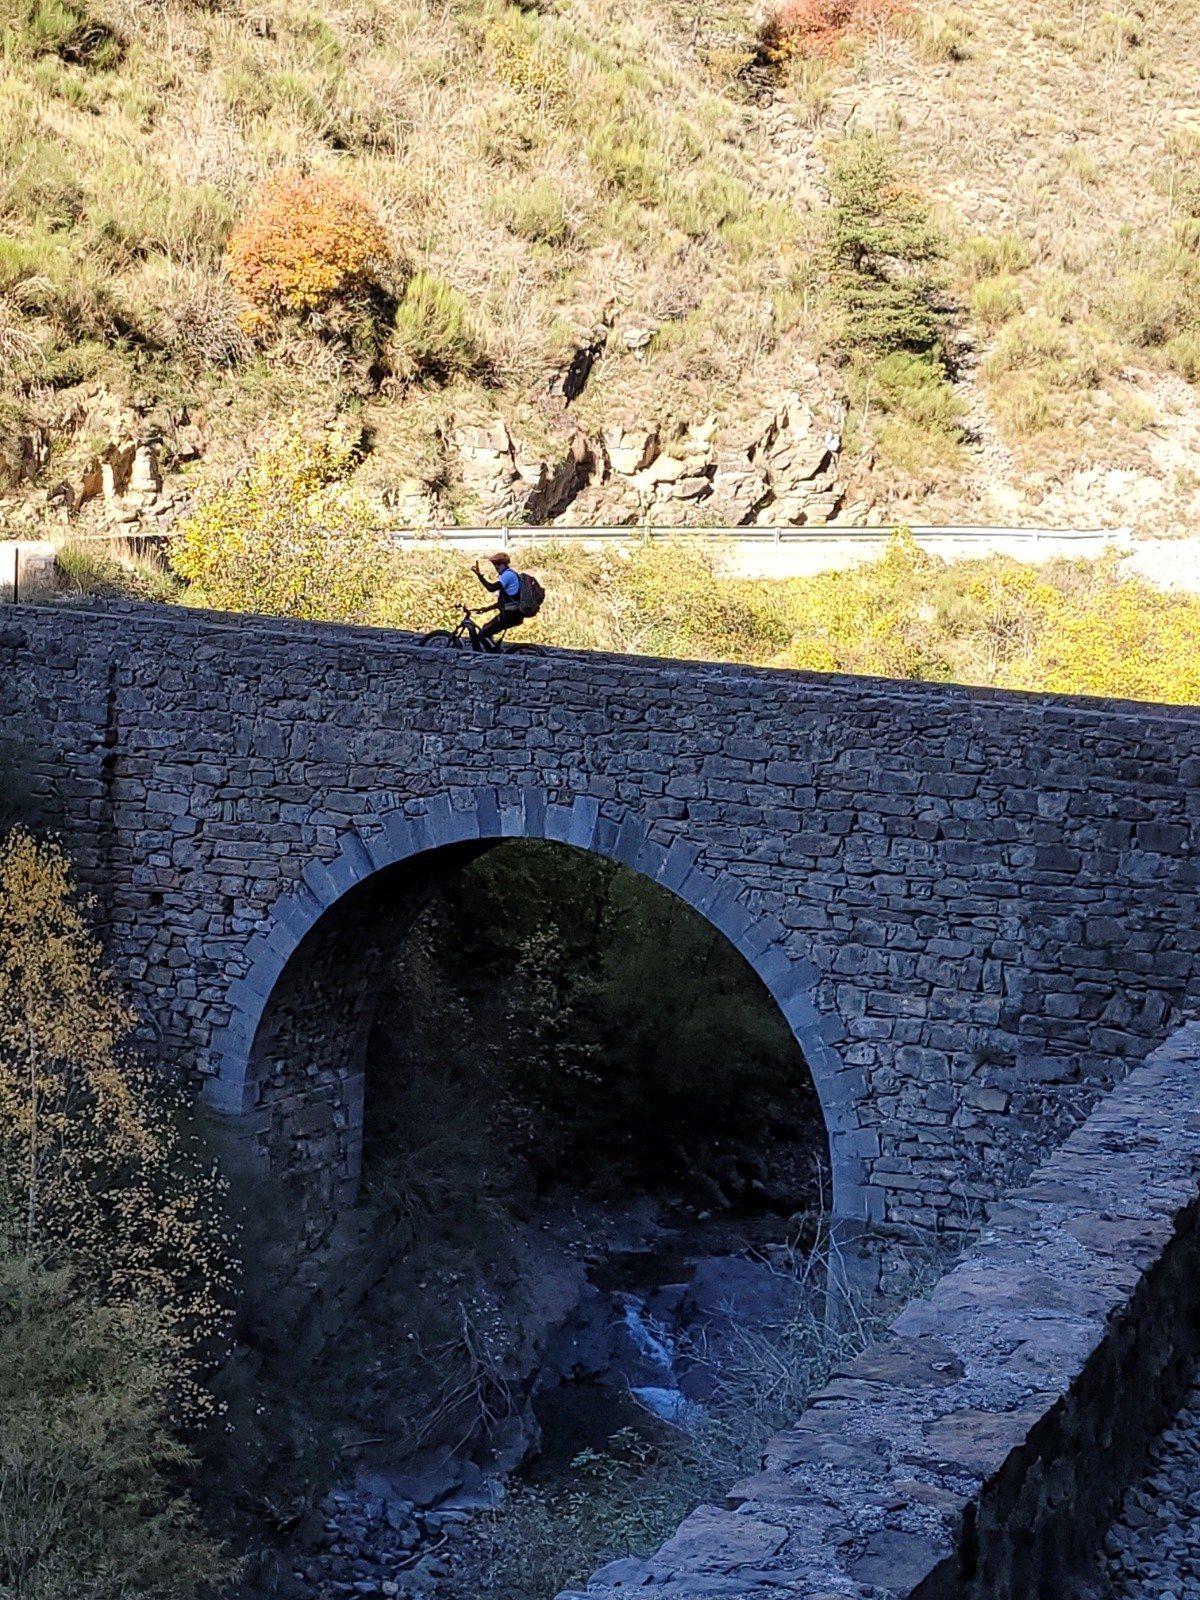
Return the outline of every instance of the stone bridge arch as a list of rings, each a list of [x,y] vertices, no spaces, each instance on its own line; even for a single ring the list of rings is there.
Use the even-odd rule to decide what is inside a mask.
[[[364,819],[341,837],[336,856],[308,863],[295,886],[273,905],[267,929],[248,942],[249,970],[229,985],[230,1020],[213,1040],[216,1071],[206,1085],[209,1106],[252,1153],[252,1164],[295,1182],[326,1218],[353,1201],[359,1177],[366,1050],[383,959],[416,921],[436,880],[506,839],[539,839],[593,852],[645,876],[675,894],[721,932],[754,970],[786,1020],[804,1054],[822,1110],[830,1153],[833,1216],[844,1224],[868,1220],[858,1101],[847,1096],[848,1074],[827,1039],[814,994],[819,970],[787,950],[783,925],[756,910],[738,878],[701,868],[696,847],[679,836],[668,845],[653,838],[645,815],[582,795],[563,805],[538,788],[485,788],[436,797]],[[309,1225],[313,1242],[324,1227]],[[297,1061],[304,1080],[294,1081]]]

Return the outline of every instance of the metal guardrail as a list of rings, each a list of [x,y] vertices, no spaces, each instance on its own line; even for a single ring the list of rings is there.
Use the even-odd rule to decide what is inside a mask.
[[[471,548],[476,544],[609,542],[668,542],[682,538],[724,543],[776,545],[850,541],[879,542],[905,530],[919,540],[1000,538],[1035,544],[1045,541],[1096,541],[1116,543],[1133,539],[1132,527],[1102,528],[1011,527],[992,525],[924,525],[897,523],[877,526],[823,525],[792,527],[647,527],[643,526],[575,527],[503,525],[494,527],[382,528],[375,531],[402,546],[444,545]],[[63,544],[135,545],[149,549],[161,548],[171,537],[169,533],[114,529],[111,533],[74,535],[61,539]]]
[[[873,527],[833,525],[771,528],[747,527],[715,528],[625,526],[614,528],[517,527],[393,530],[393,539],[405,544],[439,543],[472,547],[475,543],[600,542],[666,542],[683,537],[715,542],[771,545],[850,541],[879,542],[904,529],[919,539],[969,539],[1002,538],[1034,543],[1053,540],[1093,540],[1116,543],[1134,537],[1130,527],[1091,529],[1036,527],[1017,528],[983,525],[918,525],[897,523]]]
[[[1028,549],[1031,556],[1050,546],[1080,547],[1081,556],[1089,545],[1097,552],[1131,542],[1134,531],[1128,527],[1103,529],[889,524],[876,527],[826,525],[810,527],[744,528],[623,526],[578,528],[513,526],[377,529],[377,533],[398,549],[447,548],[478,554],[511,544],[558,544],[593,545],[667,542],[683,539],[758,551],[813,549],[815,560],[830,547],[878,548],[904,527],[922,546],[934,552],[943,544],[949,555],[964,556],[973,544],[997,554],[996,545]],[[71,535],[58,539],[0,541],[0,601],[17,601],[49,583],[52,588],[53,551],[59,544],[105,546],[116,555],[141,556],[161,553],[171,535],[131,527],[106,533]]]

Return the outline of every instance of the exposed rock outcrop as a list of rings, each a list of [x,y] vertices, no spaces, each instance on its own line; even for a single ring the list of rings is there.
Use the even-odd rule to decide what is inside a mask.
[[[619,527],[648,522],[658,525],[687,525],[701,520],[708,526],[811,526],[827,524],[843,507],[846,486],[838,474],[840,435],[818,419],[800,395],[791,395],[741,429],[722,437],[715,418],[709,417],[666,437],[657,422],[643,418],[617,419],[605,429],[596,447],[576,447],[574,476],[561,478],[562,493],[525,506],[531,520],[580,527]],[[494,492],[482,502],[496,506],[499,498]]]
[[[596,456],[582,433],[571,437],[559,459],[550,461],[519,452],[503,419],[496,418],[487,424],[458,428],[453,435],[464,484],[472,503],[472,514],[485,525],[530,521],[545,524],[568,505],[595,470]]]
[[[49,429],[37,424],[30,424],[10,432],[0,432],[0,489],[19,488],[25,484],[34,482],[50,460],[51,438]]]

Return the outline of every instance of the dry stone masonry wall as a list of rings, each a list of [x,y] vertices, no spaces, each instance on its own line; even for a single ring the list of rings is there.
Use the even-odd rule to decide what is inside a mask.
[[[1137,1474],[1148,1446],[1185,1394],[1196,1359],[1200,1302],[1200,1024],[1179,1031],[1126,1079],[1023,1187],[994,1208],[980,1241],[927,1299],[911,1302],[882,1341],[848,1364],[815,1396],[797,1423],[769,1443],[761,1473],[733,1487],[724,1505],[701,1507],[651,1559],[614,1562],[568,1600],[691,1600],[708,1595],[740,1600],[1062,1600],[1089,1565],[1122,1490]]]
[[[595,655],[446,659],[394,634],[122,607],[89,612],[18,606],[0,611],[4,760],[30,760],[59,793],[67,836],[105,905],[113,957],[148,1018],[147,1033],[171,1062],[208,1078],[213,1105],[236,1119],[260,1154],[302,1166],[307,1191],[334,1208],[354,1192],[371,966],[402,933],[424,880],[507,835],[548,837],[610,856],[658,879],[706,915],[752,963],[796,1032],[814,1077],[830,1134],[835,1207],[842,1218],[920,1225],[968,1220],[1156,1044],[1200,992],[1197,845],[1200,711]]]

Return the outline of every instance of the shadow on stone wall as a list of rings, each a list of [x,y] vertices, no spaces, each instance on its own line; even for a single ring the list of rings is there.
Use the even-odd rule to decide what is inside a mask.
[[[1189,1024],[1151,1055],[1020,1189],[993,1207],[983,1237],[927,1298],[913,1301],[894,1322],[887,1337],[844,1366],[792,1427],[770,1442],[760,1474],[731,1488],[723,1506],[702,1506],[647,1562],[620,1562],[593,1577],[585,1600],[713,1594],[859,1596],[869,1584],[873,1595],[931,1600],[1061,1600],[1090,1561],[1123,1489],[1135,1478],[1153,1438],[1181,1401],[1194,1367],[1200,1307],[1200,1024]],[[557,1600],[584,1600],[572,1590]]]

